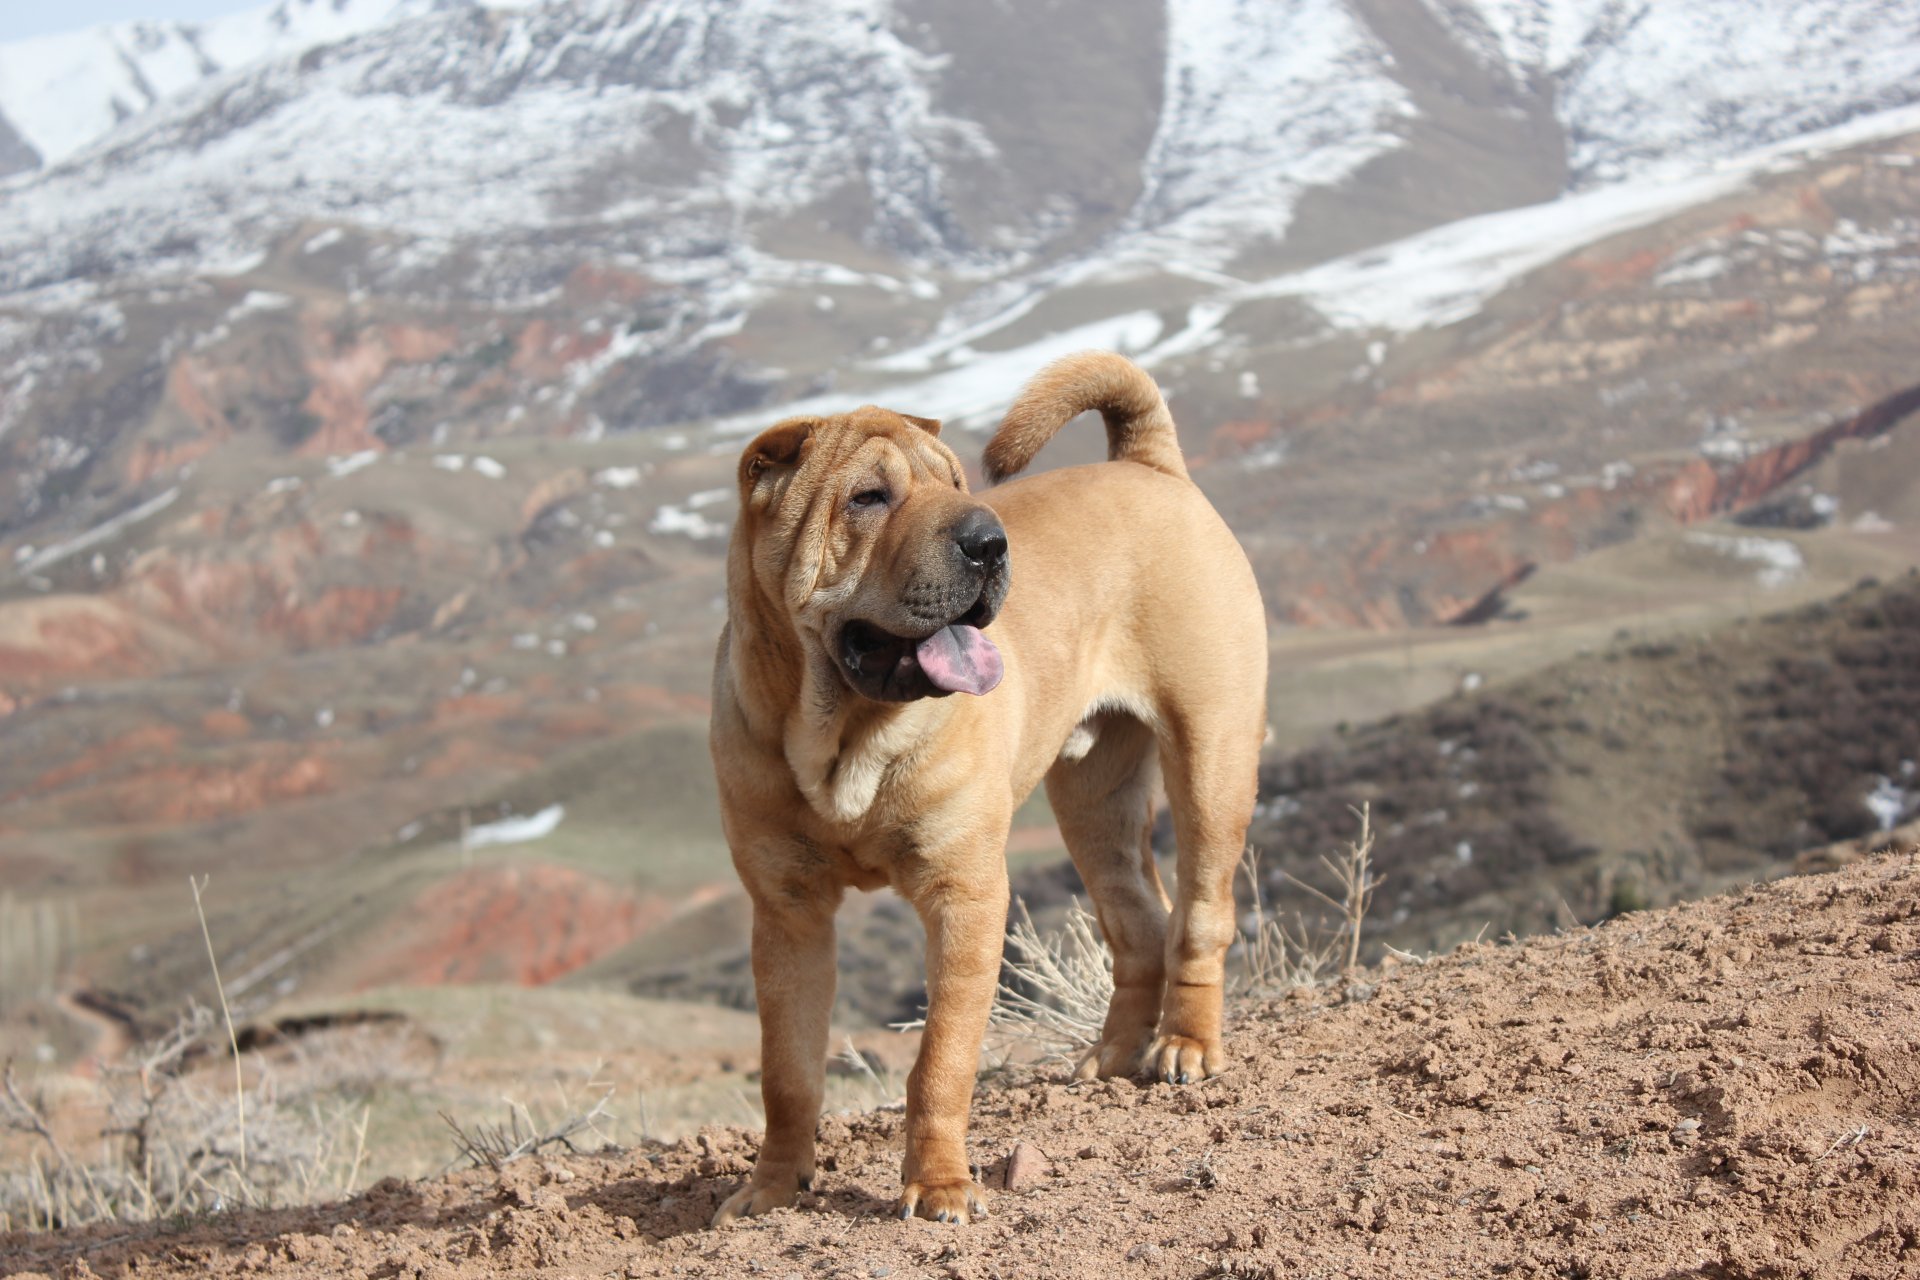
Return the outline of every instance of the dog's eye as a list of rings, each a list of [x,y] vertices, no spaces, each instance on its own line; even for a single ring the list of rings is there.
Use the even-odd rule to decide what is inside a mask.
[[[890,497],[885,489],[876,488],[855,493],[849,501],[849,507],[856,509],[867,509],[886,506]]]

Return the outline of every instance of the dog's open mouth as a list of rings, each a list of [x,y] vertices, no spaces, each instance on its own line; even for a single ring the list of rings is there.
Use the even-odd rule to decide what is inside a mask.
[[[1004,672],[999,650],[981,629],[991,620],[991,609],[984,594],[968,611],[929,635],[919,638],[896,636],[866,621],[849,622],[841,631],[838,656],[850,682],[857,691],[880,700],[902,701],[960,692],[983,696],[997,686]]]

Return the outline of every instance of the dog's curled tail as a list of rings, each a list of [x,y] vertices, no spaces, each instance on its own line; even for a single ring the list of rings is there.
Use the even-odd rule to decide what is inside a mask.
[[[1022,390],[984,452],[984,471],[989,483],[996,483],[1023,470],[1064,424],[1085,410],[1100,410],[1108,433],[1108,459],[1134,461],[1183,479],[1188,477],[1170,412],[1153,378],[1131,361],[1113,352],[1086,351],[1058,359],[1032,378]]]

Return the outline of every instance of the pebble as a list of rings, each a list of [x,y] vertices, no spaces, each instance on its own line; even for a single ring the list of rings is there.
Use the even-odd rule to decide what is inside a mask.
[[[1005,1188],[1010,1191],[1023,1191],[1038,1185],[1046,1178],[1048,1171],[1048,1162],[1044,1153],[1038,1148],[1027,1142],[1021,1141],[1015,1144],[1008,1158],[1005,1174]]]

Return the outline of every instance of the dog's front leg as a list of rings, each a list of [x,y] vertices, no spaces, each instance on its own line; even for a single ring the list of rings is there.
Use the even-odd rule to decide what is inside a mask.
[[[764,892],[753,889],[752,963],[761,1028],[761,1083],[767,1133],[748,1183],[723,1203],[712,1222],[716,1226],[795,1203],[799,1189],[812,1184],[817,1123],[823,1100],[826,1051],[835,986],[836,957],[834,915],[840,896],[838,888],[785,882]]]
[[[985,1212],[986,1192],[972,1177],[966,1150],[966,1129],[982,1043],[998,981],[1006,917],[1008,887],[1003,852],[997,847],[954,860],[948,873],[901,886],[922,919],[927,933],[928,1012],[919,1055],[908,1080],[903,1190],[897,1209],[898,1215],[964,1223]]]

